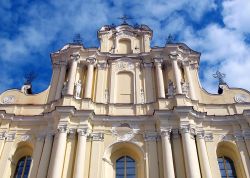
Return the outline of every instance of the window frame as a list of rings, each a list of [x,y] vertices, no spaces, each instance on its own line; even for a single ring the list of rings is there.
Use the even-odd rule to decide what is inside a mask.
[[[32,158],[32,157],[28,155],[21,157],[17,162],[17,164],[15,169],[14,178],[24,178],[24,176],[28,163],[29,165],[28,176],[28,178],[31,170]],[[24,160],[24,162],[21,175],[18,175],[18,171],[22,160]],[[27,162],[30,161],[29,163]]]
[[[234,162],[231,158],[225,156],[221,156],[217,158],[217,161],[218,163],[221,176],[222,178],[222,173],[221,175],[222,170],[225,170],[226,176],[226,178],[232,178],[234,176],[233,178],[236,178],[238,177],[237,175],[236,168]],[[219,162],[219,159],[222,159],[223,161],[223,168],[225,169],[221,169]],[[228,161],[230,164],[231,169],[228,168],[227,163]],[[229,176],[229,171],[233,171],[232,172],[233,175],[232,176],[230,175]]]
[[[128,174],[127,176],[127,161],[128,163],[127,159],[129,159],[133,160],[134,166],[134,178],[137,178],[137,171],[136,160],[131,157],[132,156],[127,155],[123,155],[116,159],[115,164],[115,178],[117,178],[117,162],[122,159],[124,158],[123,172],[124,176],[123,178],[127,178]]]

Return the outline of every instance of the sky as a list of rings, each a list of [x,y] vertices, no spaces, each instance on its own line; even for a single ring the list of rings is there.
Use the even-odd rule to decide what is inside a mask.
[[[0,0],[0,93],[11,88],[20,88],[24,82],[24,77],[27,72],[35,72],[37,75],[33,83],[33,89],[35,93],[41,92],[47,88],[50,82],[52,70],[51,66],[50,53],[57,51],[66,44],[72,42],[74,35],[79,33],[82,37],[84,47],[99,47],[99,42],[97,36],[97,32],[102,26],[114,24],[118,25],[122,22],[117,18],[126,15],[134,19],[129,20],[129,24],[146,24],[152,29],[154,33],[151,46],[158,46],[163,47],[169,34],[173,36],[175,42],[179,42],[187,44],[190,48],[201,53],[200,66],[199,71],[201,84],[203,88],[212,93],[217,93],[218,80],[213,78],[213,74],[218,70],[227,75],[225,80],[230,87],[244,88],[250,91],[250,0],[132,0],[70,0]]]

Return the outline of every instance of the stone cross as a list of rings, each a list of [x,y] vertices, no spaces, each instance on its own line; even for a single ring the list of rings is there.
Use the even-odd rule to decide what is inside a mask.
[[[219,82],[219,84],[226,84],[226,81],[225,83],[224,79],[226,75],[220,72],[221,71],[216,71],[215,75],[214,73],[213,76],[214,78],[218,78]]]

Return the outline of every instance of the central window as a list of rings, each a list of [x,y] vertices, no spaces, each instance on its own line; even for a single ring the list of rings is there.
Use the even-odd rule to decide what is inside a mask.
[[[116,165],[116,178],[136,178],[136,165],[135,160],[128,156],[123,156],[118,159],[117,158]]]
[[[218,162],[220,170],[220,171],[222,178],[237,178],[235,169],[233,161],[229,158],[225,157],[220,157],[218,158]]]
[[[14,178],[28,178],[29,173],[32,160],[30,156],[26,156],[24,157],[23,157],[18,161],[15,173]]]

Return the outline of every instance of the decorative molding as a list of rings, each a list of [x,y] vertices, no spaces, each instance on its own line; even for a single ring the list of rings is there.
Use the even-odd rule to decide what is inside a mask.
[[[211,133],[205,133],[205,137],[204,138],[206,142],[212,142],[213,140],[213,134]]]
[[[77,130],[78,136],[83,136],[87,137],[88,135],[88,128],[80,128],[78,129]]]
[[[80,53],[78,52],[73,53],[70,57],[73,61],[78,61],[79,58],[80,60]]]
[[[244,141],[244,138],[242,133],[238,132],[234,134],[234,137],[236,141]]]
[[[98,63],[97,66],[98,69],[101,70],[105,70],[108,66],[106,62],[101,62],[103,63]]]
[[[7,138],[7,133],[8,132],[4,131],[0,133],[0,140],[5,140],[6,136]]]
[[[164,128],[162,129],[161,130],[161,137],[163,137],[169,139],[170,139],[171,129],[169,128],[165,128],[167,129]]]
[[[76,134],[76,129],[72,128],[68,129],[68,138],[70,139],[74,139]]]
[[[147,141],[156,141],[158,137],[158,133],[156,132],[147,132],[143,134],[144,140]]]
[[[139,131],[140,130],[136,124],[126,123],[117,123],[119,124],[114,124],[111,130],[112,134],[117,137],[117,141],[131,141]],[[124,133],[124,131],[120,132],[119,129],[121,127],[127,127],[128,129],[128,131]]]
[[[95,141],[103,141],[104,137],[104,133],[91,133],[92,140]]]
[[[127,71],[125,70],[129,71],[134,70],[135,67],[133,63],[128,61],[120,61],[118,62],[117,62],[115,66],[117,71],[122,71],[124,70]]]
[[[67,133],[68,129],[67,125],[62,125],[64,126],[59,126],[57,129],[58,133]]]
[[[18,137],[18,141],[23,141],[23,142],[27,141],[31,141],[32,139],[32,135],[26,134],[25,135],[21,135]]]
[[[199,130],[201,131],[197,131],[196,134],[196,138],[199,139],[205,139],[205,134],[204,130]]]
[[[221,135],[221,140],[224,141],[230,141],[234,140],[235,136],[234,138],[234,135]]]
[[[6,134],[6,141],[14,141],[16,136],[16,133],[10,133]]]
[[[96,61],[97,60],[93,57],[89,57],[85,60],[91,65],[93,65]]]
[[[11,96],[6,96],[2,99],[2,103],[5,104],[13,104],[15,101],[15,96],[9,95]]]
[[[244,103],[249,102],[249,99],[247,95],[243,94],[236,94],[234,97],[235,102],[238,103]]]

